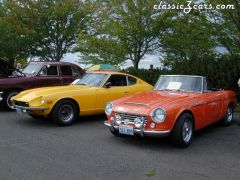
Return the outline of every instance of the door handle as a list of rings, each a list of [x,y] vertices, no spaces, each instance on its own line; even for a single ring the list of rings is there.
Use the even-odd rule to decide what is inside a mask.
[[[126,93],[130,93],[127,91],[123,92]]]

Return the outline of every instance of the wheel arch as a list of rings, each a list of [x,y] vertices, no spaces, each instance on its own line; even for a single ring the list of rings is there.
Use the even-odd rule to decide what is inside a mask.
[[[80,107],[76,100],[72,98],[66,97],[67,98],[60,99],[56,101],[51,110],[50,114],[51,114],[55,106],[60,102],[64,100],[67,100],[72,102],[76,105],[78,112],[79,115],[80,113]]]
[[[185,114],[190,114],[192,117],[193,123],[192,121],[194,130],[195,128],[195,119],[194,115],[192,111],[188,109],[185,109],[181,111],[177,116],[176,120],[174,124],[175,125],[181,115],[187,113]]]

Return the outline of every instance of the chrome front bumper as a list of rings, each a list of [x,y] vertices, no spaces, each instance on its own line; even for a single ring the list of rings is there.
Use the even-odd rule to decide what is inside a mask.
[[[144,136],[158,137],[162,137],[167,136],[169,135],[171,131],[170,130],[166,131],[162,131],[150,130],[146,130],[142,127],[138,129],[135,128],[134,131],[134,135],[139,135],[143,137]],[[114,123],[115,122],[111,121],[111,124],[106,121],[105,120],[104,124],[109,127],[112,131],[119,131],[119,126],[114,125]]]
[[[47,110],[50,108],[44,107],[40,108],[36,107],[27,107],[15,105],[13,105],[15,109],[26,110],[24,111],[38,110]]]
[[[0,92],[0,101],[4,100],[3,99],[3,92]]]

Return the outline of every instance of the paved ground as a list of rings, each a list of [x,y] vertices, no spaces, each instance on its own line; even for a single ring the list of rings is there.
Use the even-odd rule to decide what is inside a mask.
[[[171,146],[168,138],[162,139],[158,139],[126,137],[116,137],[112,136],[103,124],[104,116],[96,116],[79,119],[77,123],[72,126],[66,127],[57,127],[49,121],[32,119],[26,115],[19,117],[15,112],[0,112],[0,179],[45,179],[105,179],[179,179],[195,179],[199,180],[204,179],[223,179],[234,180],[240,178],[240,127],[235,119],[234,124],[226,128],[217,124],[197,133],[193,143],[188,149],[179,149]]]

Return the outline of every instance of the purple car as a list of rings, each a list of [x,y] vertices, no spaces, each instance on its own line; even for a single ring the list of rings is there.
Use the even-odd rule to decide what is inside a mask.
[[[71,83],[76,79],[80,78],[85,72],[82,68],[74,64],[65,62],[51,62],[47,61],[35,62],[30,62],[22,71],[17,69],[10,65],[4,60],[0,60],[0,102],[3,102],[6,107],[13,110],[13,106],[10,99],[21,91],[34,88],[50,86],[54,86],[67,85]]]

